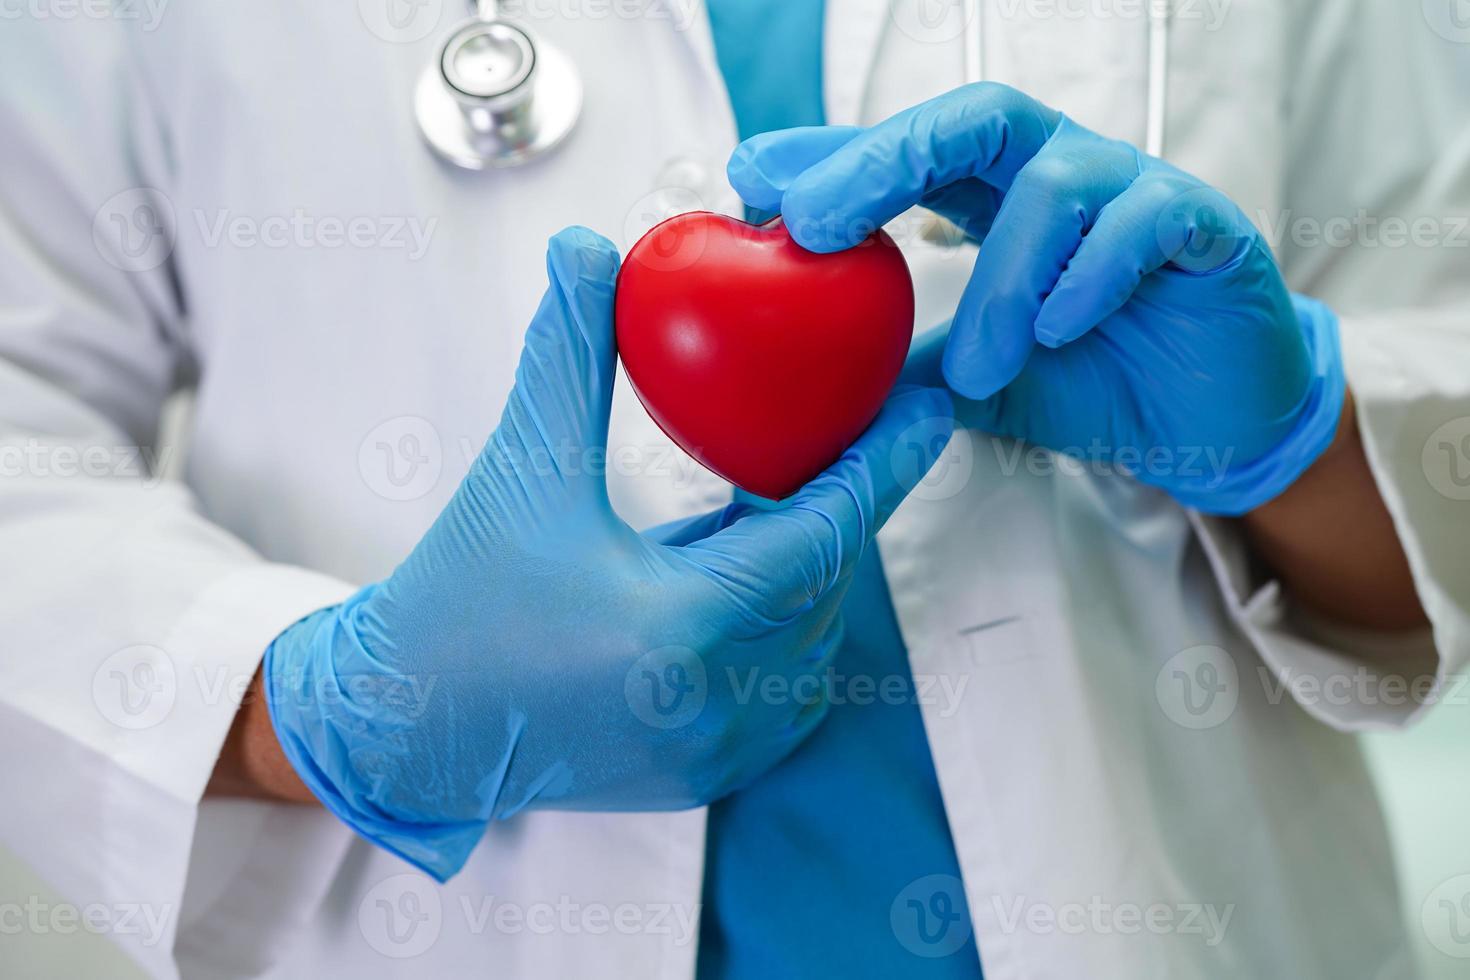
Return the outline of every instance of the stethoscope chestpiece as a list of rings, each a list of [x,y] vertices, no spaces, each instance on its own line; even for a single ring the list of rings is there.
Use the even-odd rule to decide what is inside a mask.
[[[507,20],[475,17],[457,27],[441,47],[438,57],[421,73],[415,93],[415,111],[421,131],[431,147],[447,161],[470,170],[513,167],[529,162],[554,148],[571,132],[580,112],[583,90],[575,67],[561,51],[534,39],[527,30]]]

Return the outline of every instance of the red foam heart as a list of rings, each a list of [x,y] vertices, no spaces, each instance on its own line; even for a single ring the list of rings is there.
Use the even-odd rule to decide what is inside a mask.
[[[835,461],[876,416],[904,363],[914,328],[914,293],[907,263],[890,237],[881,230],[854,249],[819,255],[797,246],[778,219],[761,227],[707,212],[693,212],[666,220],[645,234],[629,252],[618,278],[615,312],[617,344],[628,375],[644,407],[664,432],[702,465],[749,492],[774,500],[790,495]]]

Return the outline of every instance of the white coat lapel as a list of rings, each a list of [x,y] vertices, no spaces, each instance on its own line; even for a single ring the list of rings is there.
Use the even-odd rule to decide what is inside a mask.
[[[726,89],[716,56],[713,36],[705,0],[651,0],[664,9],[670,17],[673,30],[684,40],[697,63],[700,74],[716,91],[725,93]]]

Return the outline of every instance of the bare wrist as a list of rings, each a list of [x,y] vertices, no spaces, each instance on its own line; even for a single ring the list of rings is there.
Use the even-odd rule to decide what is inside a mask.
[[[205,794],[211,797],[242,797],[314,804],[315,798],[296,773],[281,748],[271,721],[261,674],[257,672],[246,693],[223,746]]]

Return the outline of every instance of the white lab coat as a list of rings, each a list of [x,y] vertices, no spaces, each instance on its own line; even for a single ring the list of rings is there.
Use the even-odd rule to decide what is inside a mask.
[[[409,101],[416,76],[459,8],[430,1],[414,17],[441,15],[421,40],[387,42],[365,27],[376,5],[263,3],[172,5],[159,20],[9,19],[0,33],[0,399],[0,739],[7,748],[0,839],[71,903],[103,908],[114,939],[152,975],[200,977],[692,977],[706,814],[530,814],[493,828],[461,874],[442,888],[310,807],[200,800],[240,692],[272,636],[301,616],[388,572],[436,515],[497,420],[543,279],[543,242],[562,225],[584,223],[624,245],[669,208],[739,208],[720,176],[735,134],[700,8],[629,17],[626,5],[536,4],[535,28],[575,57],[587,86],[581,128],[554,156],[515,172],[469,174],[440,165],[419,143]],[[1449,676],[1470,652],[1470,468],[1470,345],[1464,217],[1470,205],[1469,51],[1407,4],[1238,0],[1223,8],[1184,4],[1172,27],[1167,154],[1263,218],[1306,223],[1278,247],[1293,284],[1337,307],[1370,461],[1406,547],[1434,636],[1389,643],[1304,621],[1248,564],[1238,533],[1123,477],[1087,472],[977,432],[957,435],[943,464],[879,538],[913,671],[964,684],[961,698],[929,697],[925,718],[987,978],[1400,977],[1411,971],[1381,814],[1351,730],[1401,726],[1422,709],[1380,678]],[[1130,4],[985,4],[986,69],[1112,137],[1144,139],[1146,26]],[[831,123],[871,122],[964,81],[959,36],[878,0],[827,0],[826,101]],[[635,527],[716,507],[729,489],[676,456],[622,384],[614,416],[613,501]],[[973,262],[973,248],[926,241],[901,219],[925,325],[945,319]],[[1312,220],[1370,214],[1439,219],[1443,247],[1313,246]],[[167,394],[199,379],[184,482],[142,479],[127,447],[151,444]],[[114,220],[167,221],[178,231],[165,253],[119,254]],[[136,188],[156,188],[152,219]]]

